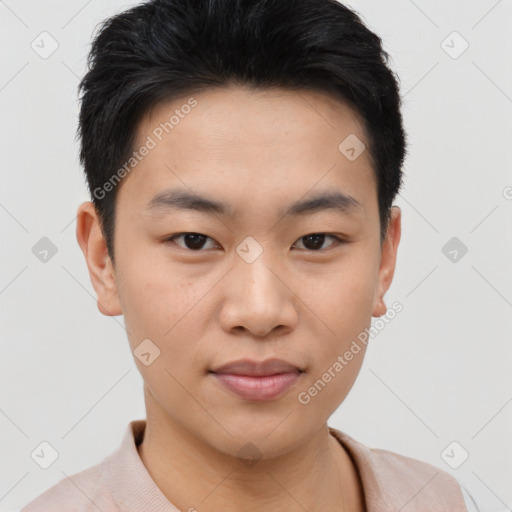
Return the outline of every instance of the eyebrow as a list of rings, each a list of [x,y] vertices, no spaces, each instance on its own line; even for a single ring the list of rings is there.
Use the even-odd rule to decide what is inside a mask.
[[[148,202],[146,206],[146,210],[152,212],[163,212],[173,210],[192,210],[212,215],[233,216],[234,210],[230,205],[180,189],[169,189],[159,193]],[[347,194],[340,192],[327,191],[306,199],[301,199],[290,205],[287,210],[282,211],[282,216],[301,216],[322,211],[334,210],[345,215],[349,215],[362,209],[362,204],[355,198]]]

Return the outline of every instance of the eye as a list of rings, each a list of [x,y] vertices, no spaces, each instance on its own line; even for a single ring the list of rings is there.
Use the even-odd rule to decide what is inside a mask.
[[[203,234],[191,232],[189,233],[183,233],[177,234],[165,239],[165,242],[173,242],[177,239],[183,239],[184,246],[180,244],[176,244],[185,249],[188,249],[196,252],[203,248],[207,239],[213,241],[213,239]]]
[[[170,236],[163,241],[166,243],[175,243],[182,248],[197,252],[199,252],[203,249],[205,249],[205,243],[208,239],[216,244],[216,243],[213,239],[204,234],[192,232],[187,232]],[[334,243],[329,246],[345,243],[345,241],[335,235],[331,235],[324,233],[313,233],[299,238],[299,242],[303,241],[304,249],[316,252],[320,252],[320,250],[325,249],[324,245],[326,238],[330,238],[334,240]],[[180,244],[174,241],[180,239],[184,240]]]
[[[344,243],[344,240],[334,235],[330,235],[325,233],[311,233],[313,234],[306,235],[300,238],[299,241],[304,240],[304,245],[306,250],[311,250],[318,253],[320,248],[321,249],[324,243],[326,238],[330,238],[335,240],[335,245]]]

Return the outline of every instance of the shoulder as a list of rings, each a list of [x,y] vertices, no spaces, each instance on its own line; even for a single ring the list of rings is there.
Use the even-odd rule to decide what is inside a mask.
[[[456,478],[461,488],[462,493],[467,508],[467,512],[483,512],[483,508],[479,499],[474,491],[470,490],[470,486],[461,478]]]
[[[46,512],[56,510],[60,510],[68,512],[85,512],[102,510],[102,512],[112,512],[117,511],[108,491],[103,484],[103,472],[105,467],[108,463],[110,458],[106,457],[101,463],[84,470],[63,478],[53,486],[26,505],[20,512]]]
[[[395,477],[406,477],[408,481],[412,482],[423,483],[425,487],[424,492],[435,494],[442,490],[462,492],[461,487],[457,481],[451,474],[444,470],[427,462],[383,449],[374,448],[370,448],[371,457],[375,468],[382,470]]]
[[[446,492],[454,494],[460,492],[463,498],[464,503],[468,512],[482,512],[478,499],[465,480],[454,476],[441,468],[420,460],[386,450],[375,448],[369,448],[370,452],[376,456],[378,461],[384,465],[389,466],[396,476],[403,475],[411,475],[421,479],[430,478],[424,482],[427,483],[427,487],[431,487],[430,492],[439,496],[439,492]]]
[[[337,437],[353,458],[362,481],[366,497],[377,511],[379,507],[402,506],[406,500],[409,511],[424,510],[426,505],[438,511],[463,512],[469,511],[478,512],[478,508],[469,509],[461,486],[454,476],[442,469],[426,462],[384,449],[369,447],[338,430],[330,428],[331,432]]]

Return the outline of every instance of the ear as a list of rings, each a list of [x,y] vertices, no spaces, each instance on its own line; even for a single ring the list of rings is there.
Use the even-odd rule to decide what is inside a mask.
[[[391,214],[385,238],[382,245],[380,266],[372,316],[378,317],[382,316],[386,313],[387,308],[384,302],[384,296],[391,284],[395,268],[398,247],[401,235],[401,209],[397,206],[391,207]]]
[[[77,240],[85,257],[88,268],[91,281],[97,295],[97,306],[101,313],[107,316],[112,316],[121,315],[122,311],[118,296],[114,267],[108,254],[107,245],[102,233],[100,220],[93,203],[89,201],[81,204],[78,209],[77,214],[77,221],[76,234]]]

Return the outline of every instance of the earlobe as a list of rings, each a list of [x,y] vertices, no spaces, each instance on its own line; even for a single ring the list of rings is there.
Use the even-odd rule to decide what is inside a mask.
[[[384,315],[387,311],[387,307],[384,301],[383,297],[380,297],[374,307],[372,314],[373,317],[380,317]]]
[[[384,296],[391,284],[395,270],[397,253],[401,235],[401,209],[397,206],[391,207],[391,214],[385,239],[382,245],[381,258],[377,284],[373,311],[371,316],[378,317],[383,316],[387,310],[384,300]]]
[[[76,235],[78,243],[85,257],[91,281],[97,295],[97,306],[101,313],[107,316],[112,316],[121,315],[122,311],[119,300],[114,268],[108,254],[106,242],[101,229],[101,223],[98,215],[93,203],[88,200],[80,205],[77,212],[77,220]]]

